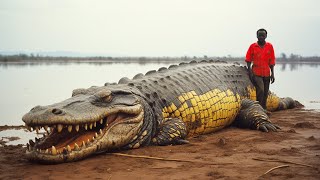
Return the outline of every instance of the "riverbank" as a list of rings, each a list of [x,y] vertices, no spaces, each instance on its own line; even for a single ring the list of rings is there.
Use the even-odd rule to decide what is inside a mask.
[[[24,145],[6,146],[0,146],[0,179],[54,179],[58,178],[91,179],[122,179],[126,178],[135,179],[247,179],[320,179],[320,112],[303,109],[292,109],[283,111],[275,112],[271,114],[271,121],[281,126],[282,130],[278,132],[270,133],[265,133],[257,131],[232,127],[227,128],[215,133],[187,139],[192,143],[187,145],[173,146],[151,146],[133,150],[123,151],[120,153],[134,155],[134,157],[106,154],[96,155],[78,162],[53,165],[41,165],[36,163],[32,163],[25,159],[24,155],[25,149]],[[138,156],[159,157],[164,158],[160,160],[153,158],[138,157]]]

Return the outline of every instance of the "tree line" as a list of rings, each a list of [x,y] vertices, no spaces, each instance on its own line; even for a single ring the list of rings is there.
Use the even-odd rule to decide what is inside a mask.
[[[244,57],[232,57],[231,55],[219,57],[211,57],[206,55],[202,56],[191,56],[171,57],[167,56],[159,57],[143,57],[145,56],[137,57],[121,57],[101,56],[81,57],[59,56],[58,57],[54,56],[46,56],[30,54],[30,55],[26,54],[6,55],[0,55],[0,62],[17,62],[40,61],[74,61],[78,62],[85,61],[108,61],[113,62],[117,61],[132,62],[146,62],[151,61],[149,62],[166,61],[180,61],[203,60],[207,60],[214,59],[212,60],[233,61],[244,61]],[[279,57],[277,57],[277,61],[284,62],[320,62],[320,56],[312,56],[304,57],[300,55],[294,54],[286,55],[285,53],[281,53]]]

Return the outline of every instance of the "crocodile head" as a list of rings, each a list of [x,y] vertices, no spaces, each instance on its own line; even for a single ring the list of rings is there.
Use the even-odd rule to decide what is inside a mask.
[[[151,133],[145,124],[144,118],[146,117],[143,100],[129,88],[120,88],[117,86],[113,86],[105,87],[93,87],[86,89],[77,89],[73,91],[72,97],[61,102],[46,106],[37,106],[33,108],[26,114],[22,118],[29,130],[38,131],[43,127],[47,134],[42,138],[28,141],[26,154],[28,159],[46,163],[59,163],[79,160],[96,153],[125,148],[135,148],[144,144],[149,137]],[[148,121],[147,126],[151,126]]]

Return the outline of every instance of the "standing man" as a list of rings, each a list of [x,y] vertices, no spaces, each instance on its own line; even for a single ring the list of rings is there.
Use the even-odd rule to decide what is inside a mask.
[[[257,100],[264,109],[266,109],[266,103],[268,95],[270,80],[273,84],[275,80],[274,74],[275,56],[273,47],[271,43],[265,41],[268,32],[264,29],[259,29],[256,34],[257,34],[258,41],[250,45],[250,46],[247,52],[245,61],[247,62],[247,66],[249,74],[251,80],[255,86],[256,90]],[[271,69],[271,74],[269,73]],[[252,66],[251,68],[251,64],[253,64]]]

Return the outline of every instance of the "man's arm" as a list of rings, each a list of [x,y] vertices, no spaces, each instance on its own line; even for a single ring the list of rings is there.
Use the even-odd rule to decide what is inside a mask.
[[[249,75],[250,80],[253,82],[253,75],[251,67],[251,62],[247,62],[247,68]]]
[[[247,68],[249,75],[250,80],[253,82],[253,75],[251,67],[252,57],[252,46],[251,44],[246,54],[246,58],[245,61],[247,64]]]
[[[271,84],[274,83],[275,79],[274,72],[274,65],[271,65],[269,66],[271,70],[271,74],[270,81],[271,79]]]
[[[271,74],[270,81],[271,79],[271,84],[274,83],[275,79],[274,72],[275,59],[275,55],[273,46],[271,44],[271,61],[269,66],[271,70]]]
[[[247,62],[247,68],[249,73],[252,72],[251,69],[251,62]]]
[[[251,62],[247,62],[247,66],[248,70],[251,69]]]

